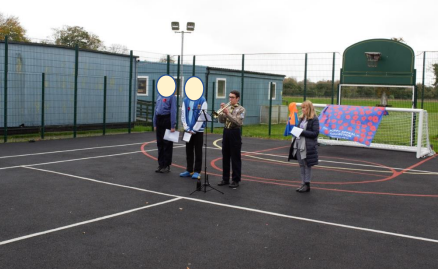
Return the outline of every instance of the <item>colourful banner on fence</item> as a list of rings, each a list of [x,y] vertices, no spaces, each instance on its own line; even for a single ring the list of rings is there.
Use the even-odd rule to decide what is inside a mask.
[[[320,125],[320,133],[330,137],[350,140],[358,142],[368,146],[370,146],[383,115],[387,115],[388,113],[384,107],[371,107],[355,106],[333,105],[328,105],[321,113],[319,117]]]
[[[293,101],[292,103],[290,103],[288,108],[289,110],[289,116],[284,133],[284,136],[292,135],[290,133],[292,130],[294,126],[298,126],[299,121],[298,118],[298,112],[295,101],[294,103]]]

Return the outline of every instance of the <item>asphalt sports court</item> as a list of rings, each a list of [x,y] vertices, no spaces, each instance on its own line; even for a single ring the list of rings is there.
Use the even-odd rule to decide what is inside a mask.
[[[216,185],[221,179],[221,136],[208,134],[207,148],[207,169],[210,185],[224,194],[207,187],[207,191],[196,191],[196,179],[178,177],[185,169],[185,145],[181,143],[174,144],[173,163],[170,174],[155,174],[157,151],[154,133],[144,133],[22,143],[0,144],[0,268],[438,268],[438,158],[415,159],[415,153],[407,153],[336,146],[319,146],[320,165],[314,168],[311,193],[298,193],[294,190],[300,185],[299,168],[295,161],[287,162],[289,141],[243,138],[242,181],[239,188],[220,187]]]

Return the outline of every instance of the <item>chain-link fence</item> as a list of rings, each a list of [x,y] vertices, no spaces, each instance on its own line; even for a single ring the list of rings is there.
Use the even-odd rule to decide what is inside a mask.
[[[425,108],[429,113],[429,131],[432,144],[438,147],[438,91],[436,77],[438,70],[438,52],[422,52],[416,55],[416,87],[397,88],[369,87],[339,87],[342,54],[336,52],[318,53],[198,55],[169,55],[132,50],[131,55],[89,51],[50,45],[5,43],[1,42],[0,47],[0,131],[6,142],[8,136],[13,139],[37,132],[38,137],[65,135],[70,138],[79,135],[100,135],[112,132],[140,132],[152,130],[152,120],[157,94],[156,83],[162,75],[169,74],[175,78],[177,85],[176,95],[180,105],[184,97],[184,83],[190,76],[197,76],[204,82],[205,94],[210,112],[218,109],[221,103],[228,103],[228,93],[233,90],[241,91],[240,102],[247,110],[243,134],[248,136],[267,137],[282,139],[288,114],[287,104],[311,99],[312,103],[325,104],[364,105],[368,106],[385,105],[395,107],[410,107]],[[211,132],[221,132],[221,124],[213,122],[206,129]]]
[[[136,95],[133,89],[136,82],[135,58],[131,55],[121,55],[49,45],[26,43],[12,43],[6,42],[0,43],[1,56],[0,61],[1,78],[0,111],[0,131],[3,137],[3,141],[46,139],[54,137],[73,137],[85,135],[104,135],[107,129],[121,128],[125,132],[130,132],[135,114],[134,107]]]

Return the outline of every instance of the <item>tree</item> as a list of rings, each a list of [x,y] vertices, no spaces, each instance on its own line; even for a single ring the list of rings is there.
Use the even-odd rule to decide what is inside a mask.
[[[438,64],[432,64],[433,72],[435,76],[435,81],[432,85],[435,87],[438,87]]]
[[[128,49],[125,45],[117,44],[113,44],[107,48],[107,51],[112,53],[127,54],[128,54],[129,50]]]
[[[26,36],[26,31],[21,25],[18,19],[18,17],[12,16],[7,17],[0,13],[0,40],[5,40],[5,36],[7,35],[9,40],[23,42],[29,42],[29,40]]]
[[[288,95],[295,95],[299,93],[300,89],[300,88],[296,79],[291,77],[288,77],[283,80],[283,95],[287,96]]]
[[[96,50],[99,49],[104,49],[103,43],[97,35],[87,32],[83,27],[75,26],[64,26],[60,29],[51,29],[54,31],[53,36],[56,45],[62,45],[72,47],[76,46],[76,43],[79,47],[79,48]]]
[[[167,55],[163,55],[159,60],[160,63],[167,63]],[[174,56],[170,56],[169,59],[170,57],[170,61],[168,62],[172,63],[176,63],[175,58],[174,60]]]

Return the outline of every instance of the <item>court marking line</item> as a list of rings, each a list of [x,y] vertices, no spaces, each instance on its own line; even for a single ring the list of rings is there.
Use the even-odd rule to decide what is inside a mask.
[[[3,241],[0,242],[0,245],[4,245],[15,242],[35,237],[42,235],[51,233],[71,228],[91,223],[96,222],[107,219],[112,218],[130,213],[149,208],[169,203],[179,200],[181,200],[181,198],[174,198],[169,200],[137,208],[132,209],[125,211],[97,218],[89,220],[68,225],[48,230],[19,237]]]
[[[153,140],[151,141],[138,143],[115,145],[109,146],[95,147],[79,149],[75,149],[60,151],[45,152],[19,155],[1,156],[0,159],[21,157],[43,155],[61,153],[70,152],[90,150],[97,149],[109,148],[120,147],[150,143],[157,140]],[[358,166],[381,168],[380,166],[342,162],[329,161],[325,160],[320,160],[320,162],[327,162]],[[434,172],[421,170],[416,170],[412,169],[409,171],[416,171],[414,172],[404,172],[407,174],[432,175],[438,175],[438,172]],[[272,156],[275,157],[286,158],[286,156],[280,155],[270,154],[258,152],[242,151],[244,153],[249,157],[254,157],[249,154]],[[38,164],[32,164],[36,165],[53,164],[63,162],[82,160],[81,158],[77,159],[73,159],[69,160],[46,163]],[[217,147],[206,147],[210,149],[220,150],[222,148],[216,144],[219,141],[223,139],[217,139],[212,143]],[[119,156],[116,154],[112,155],[103,155],[95,157],[88,157],[93,158],[108,157]],[[17,166],[8,167],[4,168],[0,168],[0,170],[18,168],[22,167],[19,165]],[[185,144],[173,143],[181,147],[174,147],[179,148],[185,146]],[[403,168],[391,168],[397,170],[406,170]],[[391,173],[388,171],[379,171],[382,173]],[[139,152],[130,152],[126,154],[133,154]],[[333,168],[336,169],[350,169],[348,168]],[[270,160],[276,162],[283,162],[281,161]],[[123,156],[123,153],[118,154]],[[153,151],[152,149],[147,151]],[[269,160],[268,158],[264,160]],[[318,167],[323,167],[322,165]],[[366,169],[362,171],[367,171]]]
[[[143,144],[145,142],[142,142],[140,143],[125,144],[119,145],[105,146],[99,147],[95,147],[78,149],[74,149],[59,151],[46,152],[34,153],[24,154],[20,155],[0,156],[0,159],[10,158],[23,157],[30,156],[43,155],[59,153],[70,152],[81,151],[97,149],[109,148],[118,147],[128,146],[135,145]]]
[[[409,171],[414,171],[419,173],[415,173],[406,171],[403,173],[408,174],[412,174],[429,175],[433,175],[438,174],[438,172],[419,170],[410,169]],[[319,160],[322,162],[329,162],[342,164],[360,166],[366,166],[364,167],[370,166],[368,167],[382,168],[382,166],[371,165],[361,164],[357,164],[345,162],[339,162],[323,160]],[[287,158],[287,156],[281,155],[270,154],[254,152],[244,151],[241,152],[246,154],[250,158],[249,154],[268,155],[266,156],[282,157]],[[219,138],[213,142],[213,145],[218,149],[222,149],[222,147],[217,144],[218,142],[222,140],[222,138]],[[399,170],[401,171],[406,170],[406,168],[402,168],[388,167],[384,166],[387,168],[395,170]]]
[[[126,155],[138,153],[142,153],[143,151],[139,150],[141,151],[128,152],[115,154],[107,155],[105,155],[90,157],[81,158],[64,160],[51,162],[41,163],[25,165],[22,165],[7,167],[0,168],[0,170],[4,170],[8,169],[19,168],[25,166],[36,166],[54,164],[68,162],[78,161],[87,160],[93,159],[110,157]],[[185,147],[185,145],[181,145],[173,148],[178,148]],[[151,149],[147,151],[156,151],[159,149]]]
[[[438,243],[438,240],[429,238],[407,235],[398,233],[388,232],[380,230],[365,228],[361,227],[330,222],[307,218],[300,217],[278,213],[262,210],[245,207],[224,204],[193,198],[175,195],[159,192],[118,184],[106,182],[94,179],[77,176],[69,174],[62,173],[54,171],[23,166],[25,168],[51,173],[62,175],[69,177],[77,178],[93,182],[115,186],[142,191],[176,198],[182,199],[225,207],[263,214],[268,215],[292,219],[302,221],[338,227],[355,230],[381,234],[410,239],[434,243]]]

